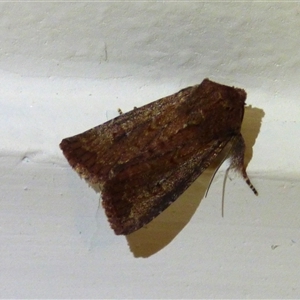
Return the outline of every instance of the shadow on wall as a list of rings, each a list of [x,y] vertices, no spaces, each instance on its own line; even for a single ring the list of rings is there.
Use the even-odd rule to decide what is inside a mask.
[[[139,230],[127,236],[126,236],[129,246],[135,257],[149,257],[162,249],[169,244],[188,223],[194,214],[204,196],[214,170],[222,161],[223,157],[220,155],[209,168],[202,174],[200,178],[193,183],[178,199],[156,218],[148,224]],[[247,166],[252,157],[253,150],[252,149],[259,133],[264,113],[262,109],[256,108],[249,106],[245,108],[245,113],[241,131],[246,144],[245,161],[245,165]]]

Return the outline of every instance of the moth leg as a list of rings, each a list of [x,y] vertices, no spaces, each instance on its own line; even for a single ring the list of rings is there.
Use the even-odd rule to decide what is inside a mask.
[[[243,138],[241,134],[240,134],[236,136],[235,136],[232,141],[232,147],[229,154],[230,160],[230,165],[228,169],[232,169],[236,171],[241,174],[245,181],[254,193],[256,195],[258,195],[258,193],[254,186],[252,184],[247,174],[244,164],[245,143]]]

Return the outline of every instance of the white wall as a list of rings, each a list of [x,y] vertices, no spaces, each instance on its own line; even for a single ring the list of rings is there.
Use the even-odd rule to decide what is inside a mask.
[[[300,5],[296,3],[253,2],[227,3],[165,2],[163,3],[140,2],[132,3],[0,3],[0,37],[1,119],[0,169],[1,179],[0,224],[0,297],[47,298],[69,297],[158,298],[191,297],[244,298],[299,297],[300,249],[299,153],[300,107],[299,103],[300,47]],[[210,189],[208,197],[203,199],[212,169],[204,174],[167,210],[148,226],[126,238],[114,235],[99,204],[99,196],[69,167],[58,146],[62,138],[79,133],[105,121],[120,107],[126,111],[177,91],[181,88],[201,82],[204,77],[226,84],[244,88],[248,94],[247,103],[252,106],[247,108],[242,132],[247,144],[248,173],[259,192],[256,198],[240,178],[227,181],[225,209],[225,218],[221,217],[221,201],[224,166],[218,173]]]

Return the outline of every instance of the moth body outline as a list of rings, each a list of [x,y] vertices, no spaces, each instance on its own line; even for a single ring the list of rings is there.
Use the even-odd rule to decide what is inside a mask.
[[[62,140],[60,147],[68,161],[78,174],[92,184],[98,184],[100,188],[102,197],[102,203],[111,226],[116,234],[129,234],[144,226],[163,211],[181,195],[201,174],[219,154],[227,144],[231,142],[231,149],[229,155],[231,159],[230,168],[238,171],[255,194],[258,194],[249,179],[244,166],[245,143],[240,132],[244,111],[246,92],[242,89],[227,86],[204,79],[201,84],[185,88],[174,94],[121,114],[117,117],[82,133]]]

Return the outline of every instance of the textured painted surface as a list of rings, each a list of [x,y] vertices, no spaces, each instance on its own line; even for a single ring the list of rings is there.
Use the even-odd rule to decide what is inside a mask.
[[[300,266],[299,249],[300,238],[299,165],[300,133],[299,78],[299,4],[295,3],[146,3],[93,3],[2,3],[0,67],[1,86],[0,111],[1,144],[0,149],[1,198],[0,205],[0,297],[78,297],[126,297],[145,298],[200,297],[239,298],[298,297],[300,292],[299,275]],[[126,238],[115,236],[110,229],[98,200],[99,196],[82,181],[69,167],[58,146],[62,138],[85,130],[105,121],[110,111],[121,107],[124,111],[175,92],[183,87],[201,82],[204,77],[226,84],[244,88],[248,92],[247,103],[253,106],[246,109],[242,132],[248,147],[246,154],[249,175],[260,194],[257,199],[239,177],[227,182],[225,201],[225,218],[221,217],[221,193],[224,167],[220,170],[212,184],[207,198],[203,198],[211,173],[206,171],[165,213],[147,227]]]

